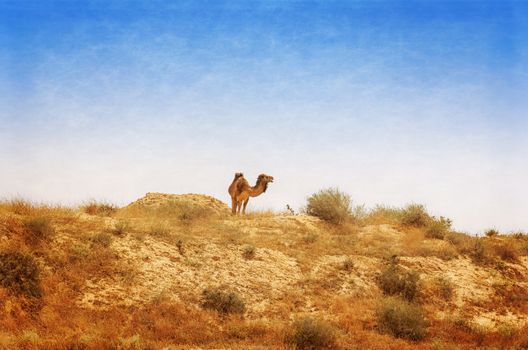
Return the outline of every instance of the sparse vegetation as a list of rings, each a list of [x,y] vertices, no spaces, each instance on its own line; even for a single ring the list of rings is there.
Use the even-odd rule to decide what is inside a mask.
[[[422,309],[417,305],[396,297],[390,297],[385,299],[377,313],[379,331],[388,333],[398,338],[402,338],[414,341],[422,340],[426,336],[427,326]]]
[[[155,223],[157,224],[151,226],[150,230],[150,234],[153,236],[157,237],[166,238],[170,236],[170,229],[167,225],[160,223]]]
[[[106,203],[100,203],[95,201],[91,201],[86,204],[81,207],[81,208],[86,214],[107,217],[111,216],[117,212],[118,208],[117,206],[112,204]]]
[[[245,304],[239,295],[232,291],[230,291],[220,287],[214,288],[208,288],[203,291],[201,304],[204,309],[208,309],[216,311],[221,314],[243,314],[245,311]]]
[[[519,256],[520,254],[519,250],[516,245],[511,242],[505,242],[495,246],[495,251],[496,253],[502,260],[512,262],[518,261]]]
[[[488,237],[495,237],[499,235],[499,234],[498,230],[494,229],[490,229],[486,231],[485,234]]]
[[[304,243],[309,244],[315,243],[317,241],[318,237],[318,235],[312,232],[305,234],[302,239]]]
[[[472,259],[475,263],[481,264],[485,264],[490,262],[491,260],[489,249],[485,244],[482,238],[475,238],[472,243],[470,247],[469,254]]]
[[[130,227],[130,225],[129,221],[125,220],[118,220],[114,225],[113,232],[115,235],[120,236],[124,236],[128,231]]]
[[[517,349],[528,343],[528,328],[503,323],[498,316],[496,329],[484,329],[472,321],[485,311],[520,318],[527,313],[526,271],[521,264],[528,251],[528,240],[524,234],[500,235],[493,237],[476,237],[452,231],[448,219],[429,216],[425,225],[402,225],[403,208],[378,207],[364,214],[355,208],[343,224],[331,225],[304,215],[286,215],[268,212],[238,217],[229,216],[220,203],[208,197],[151,194],[146,200],[119,210],[108,218],[106,214],[87,216],[82,208],[75,209],[23,202],[0,202],[0,348],[19,349],[96,349],[109,347],[124,349],[159,349],[177,345],[183,348],[248,348],[256,346],[283,349],[398,349],[461,348]],[[213,215],[191,215],[182,220],[180,207],[169,203],[173,197],[198,208],[214,208]],[[47,224],[26,225],[30,220],[47,218]],[[46,225],[53,230],[30,239],[33,231],[46,232]],[[223,283],[220,287],[201,289],[211,283]],[[383,302],[377,298],[379,290],[384,293]],[[26,267],[11,269],[10,264]],[[394,254],[400,257],[383,260]],[[27,276],[17,280],[16,274]],[[465,321],[453,322],[456,317]],[[298,321],[290,323],[299,314]]]
[[[451,281],[446,278],[440,277],[435,280],[436,287],[438,291],[439,296],[446,301],[450,301],[452,299],[454,291],[453,285]]]
[[[351,272],[354,268],[354,263],[352,259],[348,258],[344,260],[341,266],[341,268],[345,271]]]
[[[24,226],[28,235],[30,242],[35,243],[48,239],[54,234],[54,230],[52,226],[48,217],[38,217],[34,218],[31,218],[24,221]]]
[[[306,317],[298,320],[293,323],[292,329],[285,339],[286,344],[293,346],[295,349],[302,350],[336,349],[336,333],[333,327],[326,322],[321,320]]]
[[[316,216],[317,217],[332,224],[336,224],[337,225],[345,223],[351,217],[352,209],[350,196],[336,188],[331,188],[322,190],[314,194],[308,198],[305,210],[308,215]]]
[[[391,261],[385,269],[381,273],[378,279],[378,284],[384,294],[392,296],[400,296],[409,301],[414,301],[418,295],[419,291],[419,275],[414,271],[406,271],[398,265],[395,261]]]
[[[112,241],[112,236],[109,234],[105,232],[100,232],[90,237],[90,241],[94,244],[98,244],[105,247],[111,246],[110,245]]]
[[[242,247],[242,254],[244,258],[249,260],[254,258],[256,249],[254,249],[256,248],[252,245],[247,244]]]
[[[0,252],[0,285],[8,289],[17,294],[21,294],[30,297],[40,297],[42,293],[40,282],[40,270],[38,265],[33,256],[14,251],[8,251],[4,252]]]
[[[373,224],[398,224],[400,221],[402,210],[398,208],[379,205],[374,207],[374,208],[367,212],[366,221]]]
[[[418,227],[425,227],[430,223],[431,219],[424,206],[419,204],[410,204],[404,208],[401,212],[400,220],[401,224],[405,226]]]
[[[429,238],[440,239],[444,239],[446,234],[448,233],[451,227],[451,220],[443,217],[438,218],[440,219],[432,218],[427,225],[425,231],[425,237]]]

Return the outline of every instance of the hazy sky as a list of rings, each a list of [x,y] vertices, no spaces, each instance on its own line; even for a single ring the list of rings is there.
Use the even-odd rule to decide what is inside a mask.
[[[451,217],[457,229],[478,233],[491,226],[506,231],[528,228],[528,1],[250,1],[153,1],[0,1],[0,197],[22,196],[33,200],[71,204],[94,198],[125,204],[151,191],[174,193],[206,193],[228,202],[227,188],[235,171],[243,171],[252,183],[262,171],[275,176],[275,181],[263,196],[250,200],[250,208],[283,209],[287,203],[296,208],[303,205],[307,196],[321,188],[336,186],[351,194],[357,204],[401,206],[413,202],[424,203],[433,214]]]

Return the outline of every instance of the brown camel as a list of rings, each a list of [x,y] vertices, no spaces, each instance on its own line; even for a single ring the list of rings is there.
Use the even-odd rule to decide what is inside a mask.
[[[232,199],[232,214],[240,214],[241,209],[243,214],[245,214],[245,210],[247,206],[250,197],[256,197],[264,193],[267,189],[268,183],[273,182],[273,177],[265,174],[261,174],[259,175],[255,186],[251,187],[248,182],[241,173],[237,173],[234,180],[229,188],[229,192]]]

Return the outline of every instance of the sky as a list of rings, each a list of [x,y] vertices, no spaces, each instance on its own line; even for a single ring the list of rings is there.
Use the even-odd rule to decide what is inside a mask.
[[[36,201],[70,205],[93,199],[125,205],[149,192],[208,194],[229,202],[227,188],[235,172],[242,171],[252,183],[261,172],[275,176],[266,194],[250,200],[249,209],[283,210],[287,204],[295,208],[304,206],[307,196],[323,188],[336,187],[350,194],[356,205],[403,206],[410,203],[423,203],[431,214],[452,218],[455,228],[475,235],[493,227],[507,233],[528,228],[528,1],[396,1],[278,1],[58,1],[0,0],[0,198],[21,197]]]

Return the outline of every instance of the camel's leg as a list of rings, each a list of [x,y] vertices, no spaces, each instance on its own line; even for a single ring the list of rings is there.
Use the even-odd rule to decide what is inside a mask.
[[[236,210],[237,202],[235,198],[233,196],[232,199],[232,214],[236,214]]]
[[[245,212],[249,199],[249,198],[245,200],[243,204],[243,208],[242,213],[245,214]]]
[[[242,207],[242,201],[239,201],[237,204],[237,214],[238,214],[240,215]]]

